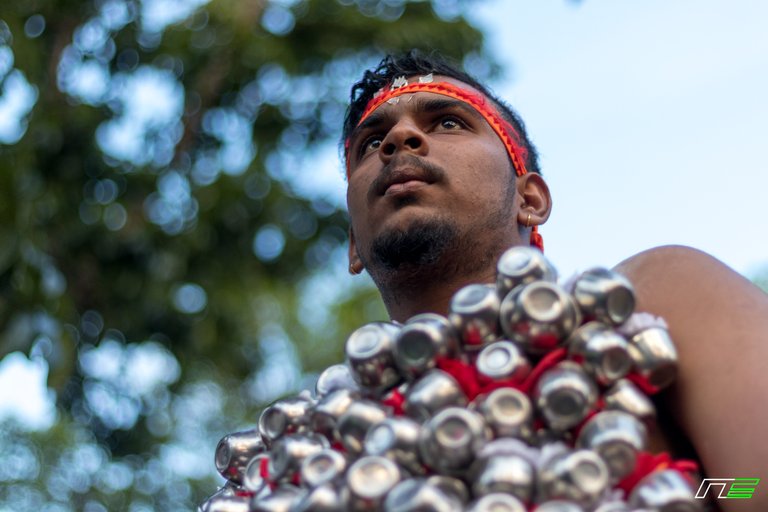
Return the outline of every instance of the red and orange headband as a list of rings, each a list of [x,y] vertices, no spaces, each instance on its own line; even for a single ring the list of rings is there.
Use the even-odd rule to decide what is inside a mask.
[[[403,81],[401,85],[394,85],[388,90],[373,97],[366,106],[358,122],[358,126],[374,111],[383,104],[403,94],[422,92],[428,92],[454,98],[471,106],[485,119],[504,145],[511,160],[517,176],[523,176],[528,172],[525,166],[525,161],[527,157],[527,149],[519,142],[521,138],[513,126],[501,116],[491,102],[486,99],[482,94],[469,91],[450,83],[445,82],[409,83]],[[533,226],[530,237],[530,244],[543,251],[543,240],[538,231],[538,226]],[[348,138],[345,142],[345,153],[347,177],[349,178],[349,147],[350,141]],[[399,80],[394,83],[398,84]]]

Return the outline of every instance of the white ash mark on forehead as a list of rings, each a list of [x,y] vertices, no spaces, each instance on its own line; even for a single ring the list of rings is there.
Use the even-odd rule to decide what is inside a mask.
[[[394,80],[391,86],[390,85],[390,90],[393,91],[400,88],[408,85],[408,81],[406,77],[404,76],[399,76],[394,79]]]

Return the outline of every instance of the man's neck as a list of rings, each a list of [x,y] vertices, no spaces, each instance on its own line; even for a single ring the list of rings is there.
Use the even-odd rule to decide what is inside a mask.
[[[447,315],[452,297],[460,289],[468,284],[479,283],[494,283],[496,274],[495,259],[487,257],[487,261],[478,262],[477,267],[471,270],[446,267],[435,265],[429,269],[420,269],[389,275],[389,279],[377,281],[384,302],[391,319],[400,322],[404,322],[416,314],[430,312]]]

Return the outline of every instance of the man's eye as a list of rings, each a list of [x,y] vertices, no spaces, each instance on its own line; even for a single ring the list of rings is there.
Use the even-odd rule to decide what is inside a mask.
[[[440,122],[440,126],[445,129],[450,130],[454,130],[459,129],[464,127],[463,123],[458,119],[454,117],[444,117]]]
[[[378,150],[380,147],[383,139],[379,136],[372,136],[367,139],[361,144],[360,149],[360,154],[363,155],[369,153],[367,152]]]

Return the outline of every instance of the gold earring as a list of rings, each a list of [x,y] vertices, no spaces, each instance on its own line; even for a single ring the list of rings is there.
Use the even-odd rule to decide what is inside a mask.
[[[529,212],[527,216],[526,225],[525,227],[528,228],[530,227],[531,213]]]

